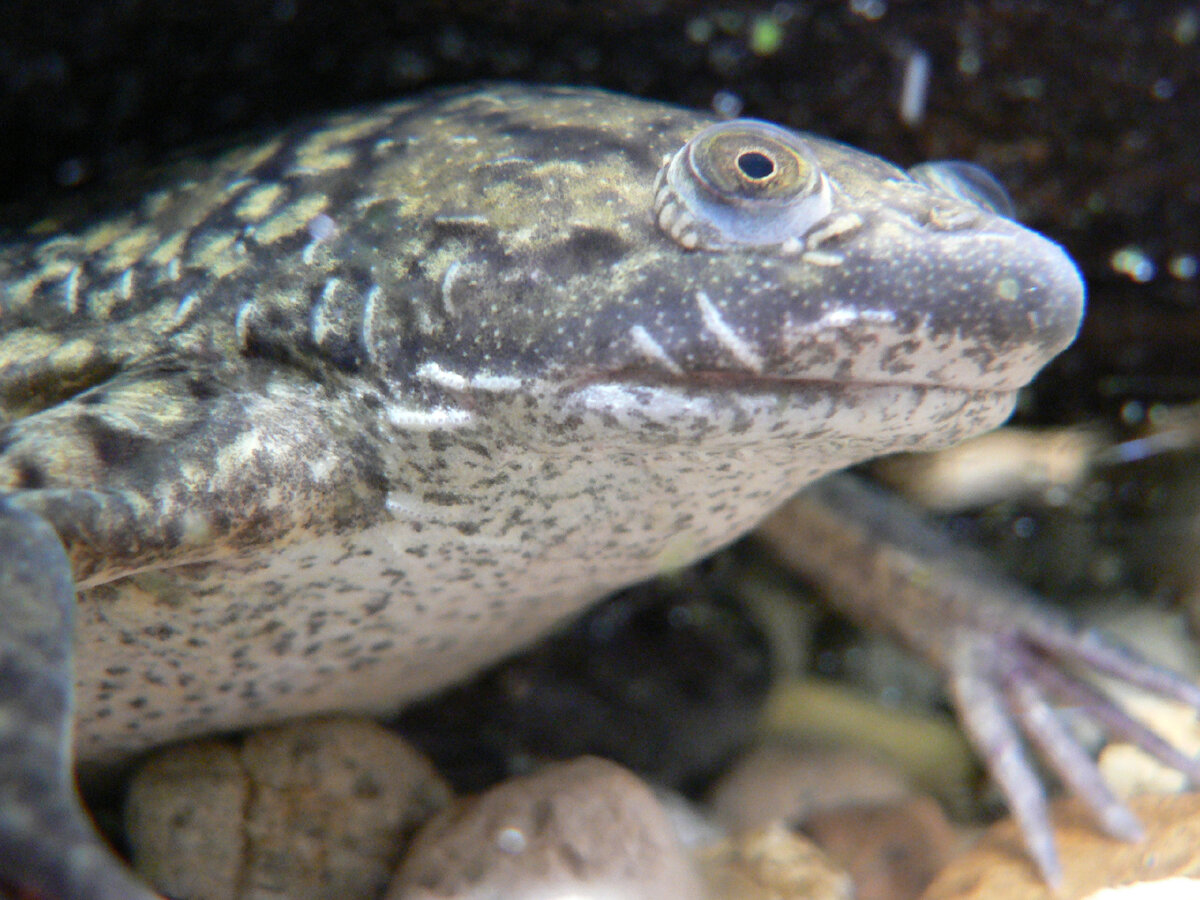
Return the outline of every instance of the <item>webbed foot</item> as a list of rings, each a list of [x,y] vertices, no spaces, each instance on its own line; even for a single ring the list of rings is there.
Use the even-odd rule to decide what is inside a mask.
[[[1121,709],[1087,679],[1092,674],[1107,675],[1138,688],[1200,708],[1200,688],[1092,630],[1079,628],[1018,586],[998,575],[984,558],[957,545],[898,500],[844,473],[815,484],[764,525],[762,535],[782,558],[826,590],[832,602],[866,626],[890,631],[941,669],[967,735],[1003,793],[1021,829],[1027,849],[1045,880],[1055,886],[1062,878],[1043,786],[1025,747],[1032,745],[1064,785],[1086,803],[1100,828],[1117,839],[1136,840],[1142,833],[1141,825],[1104,782],[1095,761],[1053,707],[1052,701],[1074,707],[1113,736],[1129,741],[1200,785],[1200,761],[1187,757]]]
[[[47,900],[156,900],[157,896],[137,882],[98,837],[80,803],[73,783],[71,751],[73,707],[72,649],[75,591],[70,565],[56,533],[44,520],[0,495],[0,896],[32,897]]]

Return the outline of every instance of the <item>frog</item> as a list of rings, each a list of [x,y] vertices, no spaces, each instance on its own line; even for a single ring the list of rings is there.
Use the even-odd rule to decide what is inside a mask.
[[[618,588],[689,563],[743,535],[790,497],[825,476],[884,453],[942,448],[1001,425],[1025,384],[1074,339],[1085,307],[1082,276],[1061,246],[1012,220],[1002,189],[975,170],[927,164],[910,172],[838,142],[754,119],[732,119],[588,88],[492,83],[452,88],[304,122],[262,139],[173,164],[96,209],[55,211],[7,232],[0,246],[0,728],[0,885],[51,900],[154,898],[96,838],[72,784],[75,767],[111,764],[172,741],[333,712],[384,716],[521,648]],[[1004,660],[1030,658],[1075,660],[1195,704],[1191,686],[1040,612],[974,616],[968,604],[927,606],[875,597],[861,612],[874,626],[924,634],[922,649],[943,668],[982,754],[1022,817],[1031,853],[1049,879],[1058,872],[1038,779],[1007,739],[1037,716],[1001,701],[1025,673],[967,666],[1005,623]],[[1110,831],[1128,837],[1134,829],[1084,759],[1080,784]],[[1083,754],[1058,731],[1047,741],[1061,770]]]

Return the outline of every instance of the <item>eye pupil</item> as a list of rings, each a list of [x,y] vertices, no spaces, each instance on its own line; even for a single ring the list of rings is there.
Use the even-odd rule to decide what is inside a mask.
[[[764,153],[756,151],[745,151],[738,155],[736,162],[739,170],[747,177],[754,180],[762,180],[773,174],[775,170],[774,161]]]

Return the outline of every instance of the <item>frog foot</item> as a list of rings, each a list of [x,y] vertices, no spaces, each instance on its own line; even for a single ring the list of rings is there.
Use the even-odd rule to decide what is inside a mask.
[[[1200,784],[1200,762],[1183,754],[1087,681],[1085,673],[1104,674],[1125,684],[1178,701],[1200,710],[1200,689],[1177,674],[1157,666],[1096,631],[1080,629],[1032,607],[1022,606],[1014,623],[997,629],[990,622],[985,630],[960,626],[946,663],[949,686],[962,724],[993,779],[1000,787],[1021,830],[1026,847],[1047,883],[1059,885],[1062,875],[1049,818],[1045,791],[1026,749],[1025,740],[1034,747],[1065,786],[1085,803],[1099,827],[1114,838],[1135,842],[1144,835],[1139,821],[1106,785],[1093,758],[1055,710],[1053,703],[1071,708],[1103,728],[1108,735],[1128,741],[1166,765],[1184,774],[1192,784]]]
[[[73,702],[72,647],[75,592],[69,561],[55,532],[45,521],[0,495],[0,672],[0,897],[37,898],[44,900],[157,900],[157,896],[139,884],[96,834],[74,788],[71,754]]]
[[[843,472],[812,485],[763,525],[759,533],[781,559],[823,589],[832,604],[865,626],[892,633],[942,672],[967,735],[1006,798],[1037,868],[1052,886],[1062,881],[1043,785],[1026,749],[1026,740],[1044,759],[1053,773],[1088,806],[1103,831],[1118,838],[1136,840],[1143,832],[1137,820],[1106,786],[1095,761],[1051,704],[1074,706],[1113,736],[1125,739],[1200,785],[1200,762],[1184,755],[1127,713],[1086,679],[1102,674],[1200,710],[1200,688],[1178,675],[1156,666],[1095,631],[1079,628],[1030,592],[997,573],[986,558],[959,545],[899,500]]]

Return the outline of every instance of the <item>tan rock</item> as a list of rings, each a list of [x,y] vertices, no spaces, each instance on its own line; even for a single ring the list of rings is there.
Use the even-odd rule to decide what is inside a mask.
[[[514,778],[474,798],[462,800],[430,821],[418,834],[387,896],[388,900],[542,900],[568,896],[630,900],[698,900],[702,896],[696,875],[672,828],[670,820],[649,788],[624,768],[604,760],[588,757],[549,766],[533,775]]]
[[[1117,888],[1106,888],[1088,896],[1087,900],[1192,900],[1200,895],[1200,880],[1188,878],[1170,878],[1151,882],[1142,882]]]
[[[886,484],[927,509],[942,512],[976,509],[994,502],[1025,497],[1061,496],[1076,489],[1089,472],[1095,455],[1104,445],[1100,435],[1078,428],[1032,429],[1007,427],[932,453],[899,454],[874,461],[871,471]]]
[[[854,883],[856,900],[916,900],[961,847],[964,838],[947,819],[940,805],[930,797],[912,797],[888,803],[864,804],[814,812],[805,823],[804,831],[837,864],[847,871]]]
[[[848,900],[855,896],[850,877],[838,868],[811,842],[793,833],[780,823],[721,841],[697,852],[696,859],[706,885],[708,900]]]
[[[1098,763],[1106,784],[1121,798],[1153,793],[1161,794],[1180,793],[1187,789],[1187,776],[1165,765],[1135,745],[1117,741],[1105,746],[1100,752]],[[1132,715],[1178,750],[1191,757],[1200,756],[1200,725],[1195,710],[1180,703],[1153,696],[1130,694],[1120,696],[1122,706]]]
[[[126,829],[136,870],[153,885],[170,896],[198,900],[223,900],[234,897],[246,856],[243,816],[252,788],[235,746],[222,741],[202,741],[179,746],[154,754],[134,776],[126,801]]]
[[[1136,843],[1125,843],[1108,838],[1098,832],[1080,804],[1070,801],[1053,804],[1057,841],[1065,878],[1057,892],[1042,882],[1024,852],[1014,823],[1009,819],[992,827],[972,850],[951,862],[925,893],[922,900],[1084,900],[1109,889],[1167,880],[1200,879],[1200,793],[1171,796],[1147,795],[1131,799],[1130,806],[1146,828],[1146,839]],[[1163,900],[1173,895],[1161,892],[1143,895]],[[1180,899],[1198,894],[1179,894]],[[1130,891],[1131,898],[1140,896]]]
[[[776,821],[792,825],[800,824],[817,811],[854,804],[874,804],[898,800],[911,794],[911,790],[895,768],[853,751],[802,746],[780,741],[762,745],[743,756],[715,785],[708,803],[717,822],[735,833],[764,827]]]
[[[188,900],[247,900],[327,898],[331,900],[377,900],[391,877],[413,829],[450,800],[450,790],[426,759],[402,740],[370,721],[341,719],[300,722],[251,734],[242,746],[212,741],[168,749],[152,758],[133,779],[126,814],[135,867],[163,893]]]

